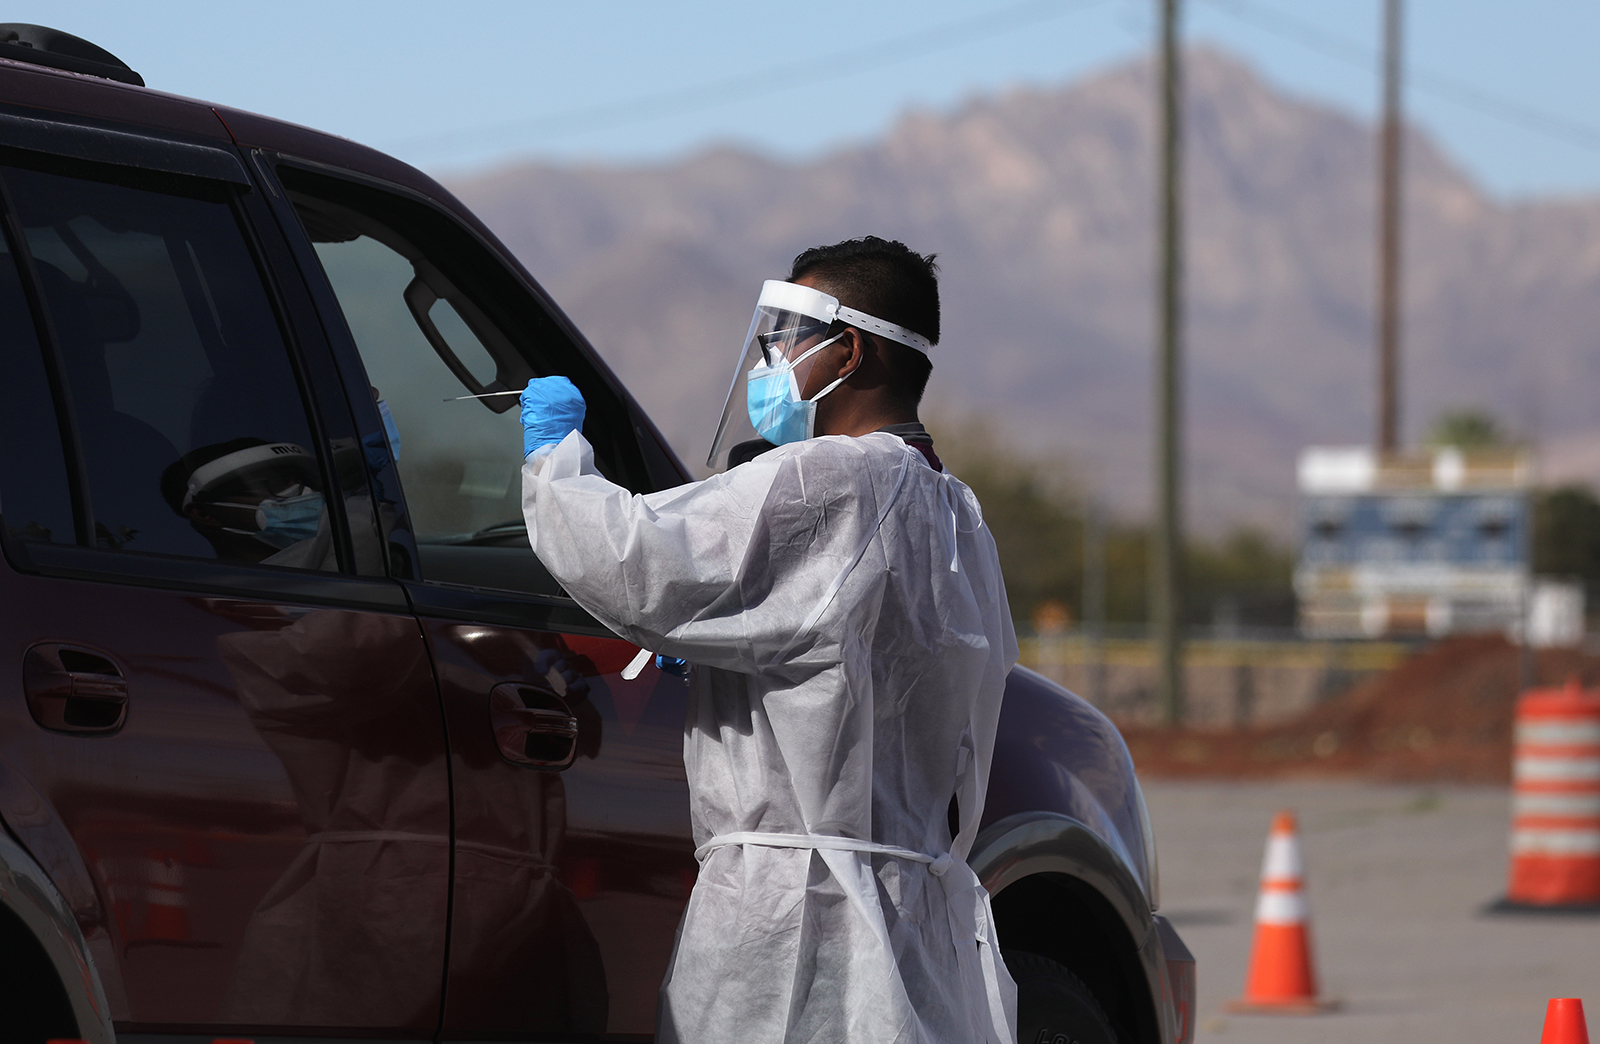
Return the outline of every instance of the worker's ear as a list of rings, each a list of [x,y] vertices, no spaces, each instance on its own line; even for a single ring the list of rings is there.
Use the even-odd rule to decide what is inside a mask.
[[[865,335],[853,327],[847,327],[834,342],[819,353],[801,392],[802,399],[811,399],[824,388],[842,378],[848,378],[857,372],[865,360],[866,352],[870,350]]]
[[[857,371],[865,361],[866,354],[872,349],[867,334],[853,327],[847,327],[838,344],[841,349],[837,358],[838,366],[832,378],[849,376]]]

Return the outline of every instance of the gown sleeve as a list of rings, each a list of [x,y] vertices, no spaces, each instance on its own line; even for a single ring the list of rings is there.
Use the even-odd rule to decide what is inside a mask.
[[[815,634],[801,633],[815,606],[828,598],[830,583],[852,564],[851,553],[876,517],[875,497],[860,456],[841,440],[817,440],[771,453],[709,479],[642,496],[610,482],[595,470],[591,446],[575,431],[554,448],[534,453],[523,466],[524,512],[531,544],[545,566],[580,605],[616,633],[642,647],[709,666],[750,673],[782,660],[827,662],[832,629],[813,627]]]

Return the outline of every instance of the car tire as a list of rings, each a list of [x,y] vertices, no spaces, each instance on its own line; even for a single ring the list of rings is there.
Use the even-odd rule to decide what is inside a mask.
[[[1116,1044],[1116,1033],[1099,1002],[1081,980],[1060,963],[1035,954],[1019,951],[1003,951],[1002,956],[1018,988],[1018,1044]]]

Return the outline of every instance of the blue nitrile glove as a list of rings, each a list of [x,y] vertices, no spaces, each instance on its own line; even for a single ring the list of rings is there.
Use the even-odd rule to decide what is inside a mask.
[[[521,409],[520,417],[524,428],[524,447],[525,457],[537,450],[560,442],[571,432],[582,428],[586,411],[586,404],[581,394],[568,378],[561,375],[531,379],[520,397]]]
[[[680,677],[688,677],[690,670],[690,666],[686,660],[666,656],[658,654],[655,658],[655,665],[661,672]]]

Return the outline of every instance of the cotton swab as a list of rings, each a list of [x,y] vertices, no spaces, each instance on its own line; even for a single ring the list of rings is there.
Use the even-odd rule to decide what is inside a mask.
[[[521,395],[523,390],[507,390],[473,395],[466,395],[444,399],[443,402],[460,401],[470,399],[481,399],[491,397],[510,395]]]

